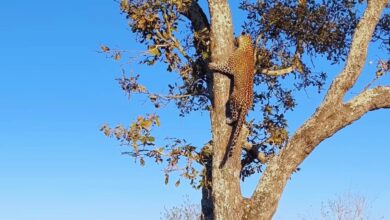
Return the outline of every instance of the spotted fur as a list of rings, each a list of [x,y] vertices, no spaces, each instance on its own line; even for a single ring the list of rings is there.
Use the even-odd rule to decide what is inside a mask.
[[[247,35],[242,35],[237,38],[237,44],[238,46],[230,56],[227,61],[218,64],[216,63],[210,63],[209,67],[212,70],[220,72],[233,77],[233,91],[229,100],[229,108],[231,116],[231,120],[227,123],[233,124],[233,131],[228,144],[228,151],[225,155],[231,156],[233,150],[236,144],[247,114],[253,103],[253,95],[254,63],[254,49],[252,45],[251,37]]]

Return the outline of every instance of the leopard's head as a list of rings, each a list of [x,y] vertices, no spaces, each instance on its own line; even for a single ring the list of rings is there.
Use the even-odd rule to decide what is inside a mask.
[[[250,36],[243,34],[245,35],[241,35],[236,39],[237,45],[240,48],[246,48],[250,46],[252,46],[252,41]]]

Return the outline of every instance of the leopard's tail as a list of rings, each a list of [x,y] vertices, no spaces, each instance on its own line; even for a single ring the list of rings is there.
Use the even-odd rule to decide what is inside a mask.
[[[239,114],[238,119],[233,127],[233,130],[228,143],[224,157],[221,163],[220,167],[223,167],[229,157],[231,157],[236,146],[239,136],[245,121],[246,112],[242,107],[239,112]]]

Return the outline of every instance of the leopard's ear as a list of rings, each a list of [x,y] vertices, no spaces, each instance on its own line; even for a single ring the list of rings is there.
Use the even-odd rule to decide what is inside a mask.
[[[247,35],[247,34],[244,30],[243,32],[242,30],[241,35]]]

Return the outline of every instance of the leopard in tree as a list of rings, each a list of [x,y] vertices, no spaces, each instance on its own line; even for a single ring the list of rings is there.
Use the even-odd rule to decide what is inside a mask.
[[[226,162],[227,158],[231,156],[237,142],[241,130],[245,122],[245,118],[250,108],[252,108],[253,100],[253,92],[254,70],[255,66],[254,57],[254,50],[251,37],[243,33],[236,39],[237,47],[225,62],[217,63],[210,63],[209,66],[211,70],[220,72],[233,78],[233,90],[229,100],[230,120],[226,121],[233,126],[232,134],[228,143],[227,151],[223,160],[221,166]]]

